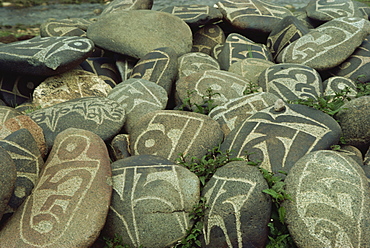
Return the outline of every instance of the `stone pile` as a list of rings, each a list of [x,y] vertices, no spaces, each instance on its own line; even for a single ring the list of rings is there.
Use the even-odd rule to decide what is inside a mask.
[[[198,5],[171,6],[158,11],[151,10],[154,0],[113,0],[96,20],[71,19],[49,21],[41,25],[41,37],[0,45],[0,97],[4,106],[0,106],[0,218],[0,247],[103,247],[99,235],[112,238],[117,234],[131,247],[171,247],[184,237],[193,224],[188,215],[203,196],[207,202],[202,239],[202,247],[265,247],[268,241],[268,226],[272,203],[270,197],[261,191],[269,187],[258,169],[242,161],[232,162],[218,169],[203,189],[196,175],[176,162],[181,153],[188,162],[193,157],[202,158],[211,149],[219,145],[221,151],[232,151],[232,156],[260,161],[260,166],[274,173],[286,171],[286,190],[294,200],[285,202],[287,221],[290,233],[298,247],[369,247],[370,191],[367,178],[370,174],[369,95],[350,100],[334,117],[307,106],[288,103],[293,100],[333,95],[348,87],[353,98],[358,94],[356,85],[370,80],[370,37],[369,6],[350,0],[323,1],[313,0],[303,9],[294,10],[257,0],[223,0],[214,6]],[[211,92],[215,109],[205,114],[194,112],[200,107],[206,108],[204,101]],[[348,143],[340,152],[329,149],[338,143],[342,136]]]

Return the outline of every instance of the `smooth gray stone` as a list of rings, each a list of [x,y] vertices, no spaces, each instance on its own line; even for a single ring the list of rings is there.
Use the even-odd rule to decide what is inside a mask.
[[[260,75],[258,81],[258,85],[262,87],[263,91],[275,94],[275,95],[285,101],[300,99],[305,99],[309,98],[316,99],[321,96],[323,91],[322,86],[322,82],[320,74],[314,69],[304,65],[299,64],[287,63],[281,63],[269,67],[263,72]]]
[[[192,33],[188,25],[181,19],[168,13],[149,10],[132,10],[128,11],[110,13],[101,17],[94,23],[90,25],[87,31],[87,37],[94,41],[95,45],[107,50],[130,56],[136,58],[141,58],[154,49],[161,47],[170,47],[174,49],[179,56],[191,51],[192,45]]]
[[[351,17],[335,18],[320,26],[287,46],[279,55],[275,61],[279,63],[296,63],[306,65],[320,71],[332,68],[340,64],[346,60],[364,40],[366,36],[370,34],[370,21],[361,18]]]
[[[337,144],[341,135],[341,128],[335,119],[319,110],[314,109],[304,105],[294,104],[285,104],[285,108],[277,112],[274,107],[270,107],[257,112],[244,121],[226,136],[220,148],[224,153],[227,150],[232,151],[233,157],[244,157],[254,161],[261,161],[260,166],[269,171],[276,173],[280,170],[284,171],[288,173],[295,162],[306,154],[312,151],[325,149],[329,149],[331,145]]]
[[[337,0],[333,1],[325,0],[326,1],[318,0],[312,0],[307,4],[306,8],[307,16],[310,18],[321,21],[328,21],[332,20],[336,18],[347,17],[356,17],[363,18],[363,13],[359,9],[355,2],[351,0]]]
[[[302,248],[323,247],[369,247],[370,243],[370,231],[369,227],[370,223],[370,193],[369,184],[364,172],[360,165],[355,161],[349,157],[337,152],[328,150],[320,150],[306,155],[297,161],[290,171],[285,180],[286,186],[286,192],[292,197],[292,201],[285,201],[284,206],[286,209],[286,222],[290,233],[297,246]]]
[[[158,156],[148,155],[141,155],[119,160],[111,164],[113,187],[112,200],[105,227],[103,230],[104,235],[113,238],[118,235],[123,238],[124,242],[132,247],[151,247],[156,248],[171,247],[185,236],[192,223],[189,218],[189,214],[192,210],[194,205],[199,202],[200,192],[200,182],[197,176],[184,167]]]
[[[229,163],[218,169],[202,191],[202,196],[206,197],[206,203],[210,206],[205,210],[204,227],[202,238],[203,247],[220,247],[220,244],[225,244],[225,247],[264,247],[268,239],[268,230],[267,225],[270,221],[271,207],[271,197],[261,191],[269,188],[266,181],[257,167],[253,166],[247,165],[245,161],[235,161]]]
[[[36,37],[28,40],[15,42],[0,46],[0,70],[2,71],[25,74],[36,75],[53,75],[65,72],[75,67],[86,59],[93,52],[94,44],[92,40],[86,38],[76,37]]]

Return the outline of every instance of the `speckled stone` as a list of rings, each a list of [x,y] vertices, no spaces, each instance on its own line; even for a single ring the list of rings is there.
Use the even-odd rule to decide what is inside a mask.
[[[210,55],[214,47],[219,44],[223,44],[225,41],[225,36],[224,32],[220,26],[213,24],[208,24],[210,25],[206,25],[195,32],[194,34],[192,52],[201,52]]]
[[[323,150],[310,153],[298,160],[292,168],[285,180],[286,186],[286,191],[291,197],[293,201],[285,201],[284,206],[286,209],[286,222],[291,236],[298,247],[306,248],[319,247],[368,247],[370,244],[370,229],[368,228],[370,224],[370,191],[368,181],[361,166],[355,161],[349,157],[337,152],[328,150]]]
[[[185,76],[189,76],[190,74],[200,72],[206,70],[220,70],[220,66],[219,64],[214,58],[207,54],[200,52],[192,52],[182,55],[178,60],[178,78],[184,77]]]
[[[0,219],[1,219],[3,215],[13,192],[17,175],[15,163],[5,149],[4,149],[0,147],[0,154],[1,158],[0,165]]]
[[[44,22],[40,25],[40,36],[43,37],[52,37],[71,36],[86,37],[86,33],[87,27],[93,22],[88,20],[80,18],[70,18],[72,19],[55,20],[51,20]]]

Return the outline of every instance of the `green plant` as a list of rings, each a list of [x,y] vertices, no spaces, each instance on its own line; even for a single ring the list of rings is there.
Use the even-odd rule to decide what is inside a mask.
[[[220,145],[211,149],[209,149],[207,154],[200,159],[193,157],[187,159],[188,156],[183,154],[179,154],[179,158],[176,159],[177,164],[179,164],[187,168],[192,172],[197,175],[201,183],[202,188],[206,184],[216,171],[216,170],[229,162],[234,161],[242,161],[245,159],[239,158],[232,158],[231,155],[232,155],[230,151],[222,152],[220,149]]]
[[[321,111],[331,116],[334,116],[341,108],[345,102],[347,99],[347,101],[351,100],[349,96],[347,95],[350,93],[350,89],[347,86],[346,88],[332,95],[321,96],[316,99],[312,98],[303,99],[299,99],[291,101],[287,101],[290,102],[288,103],[305,105],[316,109]]]
[[[266,170],[260,167],[260,171],[267,182],[270,189],[263,190],[263,192],[271,196],[272,202],[273,202],[271,216],[271,220],[268,225],[269,229],[269,242],[265,248],[291,248],[296,247],[292,238],[291,237],[285,221],[286,210],[282,205],[283,202],[287,200],[292,200],[289,194],[286,193],[285,188],[285,183],[282,177]],[[287,173],[283,171],[278,172],[286,175]]]
[[[123,240],[121,236],[117,234],[115,234],[115,237],[113,239],[105,237],[103,238],[105,242],[105,244],[104,248],[131,248],[131,246],[126,244],[123,244]],[[143,246],[140,246],[140,248],[143,248]]]
[[[258,84],[250,82],[247,87],[243,92],[243,95],[246,95],[255,93],[259,92],[259,90],[260,86]]]
[[[208,87],[206,91],[206,94],[201,96],[203,101],[201,104],[193,103],[191,100],[193,94],[197,91],[193,90],[188,90],[187,92],[187,96],[184,100],[182,105],[180,106],[179,110],[184,110],[188,109],[194,111],[194,112],[204,114],[206,115],[214,108],[218,106],[214,103],[214,96],[219,95],[221,94],[217,92],[213,92],[212,88]]]

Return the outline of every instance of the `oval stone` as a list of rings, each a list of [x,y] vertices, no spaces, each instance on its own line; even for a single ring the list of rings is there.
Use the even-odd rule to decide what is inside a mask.
[[[91,132],[79,129],[69,129],[59,134],[38,181],[32,193],[7,223],[0,233],[0,247],[23,247],[89,247],[96,239],[105,222],[111,200],[112,186],[108,184],[111,176],[110,162],[106,146],[100,137]]]
[[[223,44],[225,41],[225,35],[223,29],[217,25],[213,24],[209,24],[201,28],[197,31],[194,34],[192,52],[201,52],[210,55],[214,47],[219,44]]]
[[[179,56],[183,54],[191,51],[192,45],[192,33],[188,25],[181,19],[168,13],[149,10],[134,10],[111,13],[104,15],[96,22],[90,25],[87,31],[87,37],[93,40],[96,45],[105,49],[137,58],[141,58],[148,53],[153,50],[160,47],[170,47],[174,49]]]
[[[223,133],[218,123],[206,115],[190,112],[171,110],[160,110],[144,115],[133,129],[131,135],[131,151],[133,155],[139,155],[148,154],[161,156],[171,161],[175,162],[180,153],[187,155],[189,159],[194,156],[201,159],[208,151],[219,144],[223,138]]]
[[[192,224],[189,217],[189,213],[198,202],[200,195],[200,181],[196,175],[183,167],[158,156],[146,155],[141,155],[119,160],[111,164],[112,168],[113,189],[111,206],[103,233],[110,237],[114,238],[117,234],[123,238],[124,242],[132,247],[150,247],[155,248],[172,247],[175,243],[183,238]]]
[[[267,183],[257,167],[248,165],[243,161],[235,161],[229,163],[218,169],[202,191],[202,195],[206,198],[206,202],[209,206],[205,211],[203,235],[202,242],[206,248],[220,247],[220,244],[226,244],[221,247],[264,247],[268,239],[268,229],[267,225],[270,221],[271,205],[271,198],[261,191],[268,189]]]
[[[370,229],[368,228],[370,224],[370,191],[368,181],[363,170],[358,163],[349,157],[337,152],[328,150],[322,150],[307,154],[296,162],[285,179],[286,187],[286,192],[292,197],[292,201],[286,201],[284,205],[286,209],[286,221],[291,235],[298,247],[306,248],[319,247],[368,247],[370,243]]]

